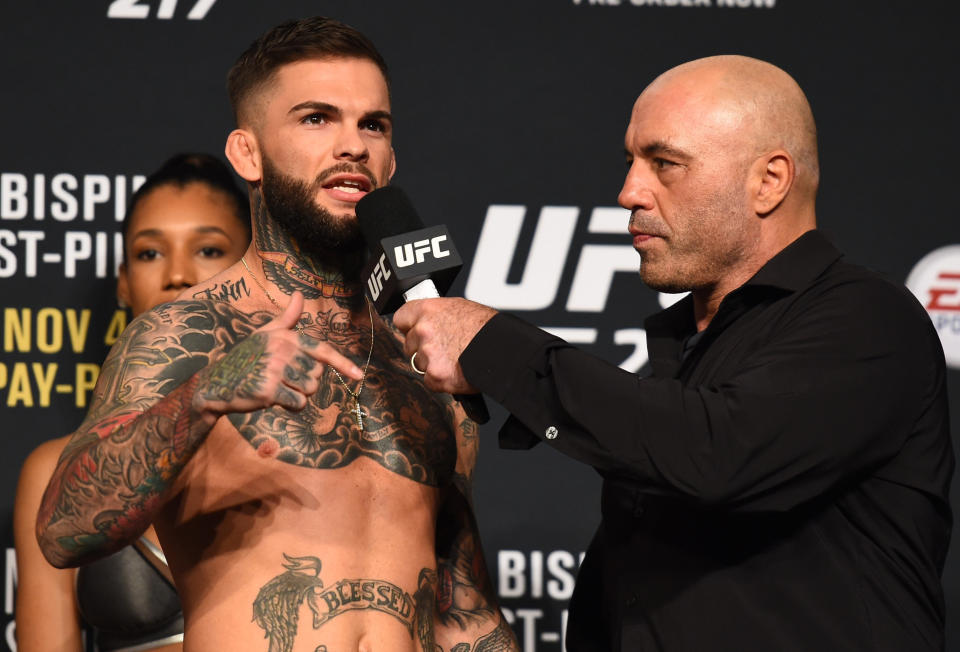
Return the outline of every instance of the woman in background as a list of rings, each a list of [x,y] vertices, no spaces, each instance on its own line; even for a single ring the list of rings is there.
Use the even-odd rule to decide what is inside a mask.
[[[14,534],[18,571],[15,618],[18,652],[80,652],[84,649],[82,633],[85,624],[92,628],[98,652],[142,651],[175,652],[182,650],[183,621],[179,601],[170,580],[155,532],[151,526],[137,544],[79,569],[56,569],[45,560],[35,538],[35,521],[44,490],[70,435],[40,444],[27,458],[22,468],[14,506]],[[123,223],[124,261],[119,268],[117,295],[121,305],[126,304],[134,316],[175,298],[185,289],[222,271],[238,260],[247,247],[251,237],[248,204],[225,165],[215,158],[204,154],[181,154],[164,163],[133,195]]]

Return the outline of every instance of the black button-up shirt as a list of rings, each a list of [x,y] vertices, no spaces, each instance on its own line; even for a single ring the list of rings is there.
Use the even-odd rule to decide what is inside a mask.
[[[952,528],[948,494],[954,463],[949,434],[943,353],[927,314],[905,289],[845,260],[819,232],[812,230],[771,259],[751,280],[725,297],[711,323],[684,355],[683,344],[696,331],[690,297],[645,321],[652,375],[639,379],[513,317],[497,314],[480,332],[459,360],[468,380],[512,412],[501,430],[501,446],[523,448],[542,440],[571,457],[592,465],[604,476],[601,524],[579,572],[568,632],[569,650],[765,651],[812,650],[917,651],[943,648],[944,606],[940,578]]]

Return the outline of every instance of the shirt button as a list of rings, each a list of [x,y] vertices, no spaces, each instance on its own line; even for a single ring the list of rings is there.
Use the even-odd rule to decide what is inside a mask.
[[[555,426],[551,426],[546,429],[545,434],[546,439],[551,440],[556,439],[558,435],[558,430]]]

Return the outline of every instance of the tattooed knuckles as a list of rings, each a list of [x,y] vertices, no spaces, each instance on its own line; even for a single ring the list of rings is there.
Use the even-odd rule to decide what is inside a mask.
[[[302,410],[306,405],[307,397],[317,391],[323,366],[314,356],[324,348],[319,343],[306,341],[311,339],[283,329],[268,329],[258,331],[241,341],[208,369],[207,381],[201,393],[207,408],[221,414],[232,412],[248,412],[276,405],[292,410]]]

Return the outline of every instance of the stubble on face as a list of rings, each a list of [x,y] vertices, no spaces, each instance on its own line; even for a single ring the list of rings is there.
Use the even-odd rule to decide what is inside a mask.
[[[739,179],[732,179],[707,192],[693,204],[689,202],[674,210],[669,220],[635,210],[630,219],[631,226],[646,233],[661,236],[663,246],[650,248],[641,254],[640,277],[646,285],[658,291],[672,293],[709,289],[745,257],[752,235],[750,230],[746,204],[742,196],[742,184]]]
[[[362,264],[364,256],[364,241],[356,217],[352,212],[337,215],[317,203],[316,198],[329,178],[337,174],[347,173],[362,174],[369,179],[373,189],[377,187],[376,177],[363,164],[342,162],[324,170],[311,183],[280,172],[268,157],[264,155],[262,175],[262,196],[270,217],[292,238],[300,252],[309,256],[326,267],[334,267],[347,279],[355,278]]]

